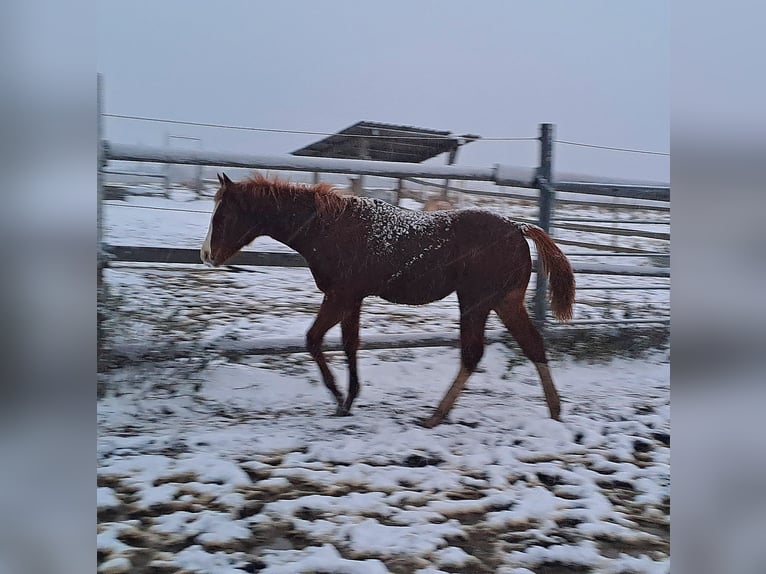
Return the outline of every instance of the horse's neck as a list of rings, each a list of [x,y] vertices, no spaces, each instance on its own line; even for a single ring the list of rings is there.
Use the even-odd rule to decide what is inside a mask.
[[[267,234],[274,239],[284,244],[305,256],[310,251],[318,238],[319,226],[313,202],[309,202],[304,199],[297,199],[293,201],[283,200],[271,208],[268,220]]]

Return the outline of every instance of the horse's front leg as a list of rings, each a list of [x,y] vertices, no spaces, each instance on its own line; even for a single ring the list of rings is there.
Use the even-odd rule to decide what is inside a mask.
[[[345,314],[341,322],[342,338],[344,350],[347,358],[349,373],[349,383],[347,396],[345,402],[338,409],[336,413],[339,416],[348,416],[353,402],[358,395],[359,391],[359,384],[357,368],[357,352],[359,345],[359,321],[362,301],[360,300]]]
[[[336,385],[333,374],[328,365],[322,349],[323,338],[327,331],[340,322],[344,315],[344,306],[338,302],[325,297],[320,307],[318,314],[306,335],[306,348],[319,367],[324,383],[333,395],[337,403],[338,412],[342,409],[344,403],[342,394]]]

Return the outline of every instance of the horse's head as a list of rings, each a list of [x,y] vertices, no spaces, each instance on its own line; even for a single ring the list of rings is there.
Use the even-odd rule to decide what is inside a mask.
[[[201,258],[203,263],[214,266],[221,265],[231,258],[243,247],[255,239],[258,234],[253,220],[247,216],[246,210],[242,208],[242,195],[237,187],[241,184],[233,182],[224,174],[218,174],[220,187],[215,197],[215,202],[207,235],[200,252]]]

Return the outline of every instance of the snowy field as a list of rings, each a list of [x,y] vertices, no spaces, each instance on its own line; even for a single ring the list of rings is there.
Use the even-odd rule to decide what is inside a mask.
[[[560,358],[552,363],[562,399],[563,422],[549,420],[534,368],[500,343],[489,346],[481,371],[472,378],[447,423],[428,431],[416,422],[431,412],[457,368],[457,349],[370,352],[361,354],[362,390],[353,417],[331,418],[332,403],[307,362],[298,374],[294,362],[283,366],[254,358],[237,363],[216,359],[194,377],[175,380],[173,368],[124,369],[112,374],[106,397],[99,400],[98,546],[102,567],[130,563],[130,571],[155,572],[586,572],[668,572],[670,460],[669,364],[665,353],[640,360],[618,359],[590,364]],[[343,362],[336,354],[332,365],[339,370]]]
[[[562,423],[549,420],[536,372],[513,345],[490,344],[482,362],[446,423],[428,431],[416,423],[431,412],[457,371],[459,352],[449,348],[366,351],[360,353],[361,392],[352,417],[334,418],[331,399],[308,355],[241,357],[208,356],[151,363],[119,363],[99,375],[98,426],[98,553],[101,572],[434,573],[669,572],[670,406],[668,350],[659,348],[638,358],[604,357],[587,361],[552,352],[551,365],[562,399]],[[219,338],[303,336],[321,299],[306,269],[263,268],[251,273],[230,273],[200,268],[138,265],[113,267],[105,274],[115,309],[105,325],[110,341],[170,346],[179,341],[209,342]],[[130,209],[112,201],[106,208],[107,240],[116,244],[196,247],[206,232],[210,202],[181,195],[172,199],[130,198],[127,203],[164,208],[160,210]],[[375,299],[365,303],[361,335],[456,329],[456,301],[449,299],[423,308],[396,307]],[[668,291],[630,292],[630,308],[667,305]],[[330,352],[330,364],[345,387],[343,354]],[[278,244],[259,238],[253,249],[278,250]],[[518,217],[534,217],[534,209],[518,206]],[[598,305],[578,307],[597,316]]]

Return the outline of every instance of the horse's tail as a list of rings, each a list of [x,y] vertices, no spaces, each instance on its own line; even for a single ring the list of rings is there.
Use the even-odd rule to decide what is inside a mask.
[[[538,269],[547,275],[549,280],[549,291],[552,311],[555,317],[563,321],[571,320],[575,294],[575,283],[574,274],[570,263],[564,254],[554,242],[552,238],[541,228],[531,224],[520,223],[516,225],[523,235],[534,242],[538,252]]]

